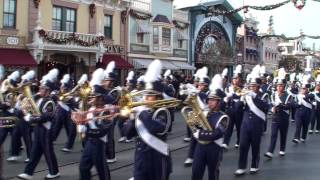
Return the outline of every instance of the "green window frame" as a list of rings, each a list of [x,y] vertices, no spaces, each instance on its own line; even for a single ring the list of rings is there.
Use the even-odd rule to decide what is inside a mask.
[[[52,24],[52,28],[53,30],[62,31],[72,32],[76,32],[77,18],[77,13],[76,9],[69,8],[57,6],[55,6],[53,7]]]
[[[113,20],[113,16],[109,15],[105,15],[104,18],[104,34],[106,38],[112,39],[112,32]]]
[[[3,3],[3,27],[6,28],[15,28],[16,26],[16,17],[17,5],[17,1],[15,0],[4,0]]]

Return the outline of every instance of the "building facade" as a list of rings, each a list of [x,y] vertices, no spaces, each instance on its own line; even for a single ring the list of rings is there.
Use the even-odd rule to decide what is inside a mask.
[[[250,15],[247,17],[245,17],[244,21],[240,28],[239,28],[237,32],[238,34],[238,43],[242,44],[241,45],[237,45],[243,48],[237,53],[242,55],[238,57],[241,58],[241,63],[243,66],[243,70],[245,73],[249,73],[255,65],[261,63],[259,59],[259,50],[258,52],[259,45],[258,28],[257,28],[259,23],[256,19]]]
[[[279,38],[268,37],[266,38],[262,38],[259,43],[259,51],[258,49],[261,64],[262,64],[266,67],[266,71],[270,73],[274,72],[277,68],[278,69],[279,62],[281,59],[281,54],[278,49],[278,46],[281,41]],[[261,36],[265,35],[263,34],[259,35]]]
[[[235,66],[236,60],[235,46],[236,42],[236,31],[238,27],[241,23],[242,19],[240,15],[236,13],[228,16],[216,15],[210,12],[210,9],[216,9],[220,10],[227,11],[233,10],[233,7],[225,0],[211,0],[209,1],[201,2],[201,4],[191,7],[183,8],[189,11],[189,16],[191,21],[190,30],[190,40],[189,44],[190,50],[190,62],[198,68],[204,66],[208,66],[210,75],[213,75],[217,73],[221,73],[224,68],[228,67],[230,71],[228,72],[232,73],[233,66]]]
[[[143,72],[152,61],[152,60],[157,59],[161,60],[164,69],[178,70],[180,71],[189,70],[193,70],[194,68],[188,64],[188,39],[189,21],[187,12],[174,9],[173,1],[169,0],[130,0],[132,1],[127,1],[126,10],[122,12],[122,22],[125,26],[126,35],[125,38],[126,49],[128,53],[128,61],[134,65],[135,69]]]
[[[121,28],[121,15],[122,9],[120,1],[102,0],[48,0],[44,1],[34,0],[1,0],[0,4],[4,4],[4,9],[0,9],[2,16],[6,16],[6,7],[10,13],[10,17],[0,17],[1,31],[1,35],[9,32],[19,38],[21,38],[22,46],[29,51],[36,63],[36,68],[40,76],[44,74],[49,70],[53,68],[59,68],[61,77],[64,73],[68,73],[75,79],[85,73],[90,74],[97,67],[104,67],[112,60],[116,61],[116,66],[119,77],[124,77],[127,70],[134,67],[126,61],[126,52],[125,44],[121,43],[121,37],[124,37],[124,32]],[[4,27],[9,23],[2,20],[8,21],[17,26],[10,29]],[[12,56],[13,59],[17,59],[18,63],[23,64],[22,60]],[[11,3],[17,5],[12,7]],[[11,22],[13,18],[15,22]]]

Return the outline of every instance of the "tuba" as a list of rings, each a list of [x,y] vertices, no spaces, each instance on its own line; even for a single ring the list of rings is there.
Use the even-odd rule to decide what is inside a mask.
[[[31,114],[34,116],[40,116],[41,114],[41,113],[33,98],[30,86],[28,83],[27,85],[23,85],[23,93],[24,97],[21,102],[21,107],[22,111],[26,114],[30,113]]]
[[[196,94],[192,94],[183,102],[186,104],[188,104],[188,106],[186,106],[183,108],[182,108],[181,112],[188,126],[194,134],[196,132],[198,128],[209,131],[213,131],[213,130],[207,119],[205,114],[203,112],[202,108],[201,108],[197,98],[197,96]],[[209,141],[197,141],[201,144],[209,144]]]

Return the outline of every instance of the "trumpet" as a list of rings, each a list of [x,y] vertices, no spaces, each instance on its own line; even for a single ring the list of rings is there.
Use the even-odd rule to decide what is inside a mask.
[[[80,111],[72,112],[71,114],[71,118],[73,122],[77,125],[84,125],[88,123],[90,121],[94,119],[101,120],[105,120],[110,118],[114,116],[115,112],[120,108],[116,106],[109,106],[101,109],[98,109],[90,111]],[[110,114],[109,115],[99,116],[92,118],[88,118],[88,114],[93,113],[102,113],[104,112],[110,112]]]
[[[7,117],[0,117],[0,128],[10,128],[15,126],[17,119],[18,121],[17,117],[13,116],[9,116]]]
[[[78,85],[74,87],[71,91],[64,93],[60,94],[59,97],[59,101],[66,102],[70,100],[72,98],[73,98],[74,95],[78,93],[78,91],[81,87],[81,86],[79,83]]]

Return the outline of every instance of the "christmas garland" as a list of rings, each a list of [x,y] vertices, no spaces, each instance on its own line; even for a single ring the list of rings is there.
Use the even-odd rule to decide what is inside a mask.
[[[265,35],[260,37],[260,39],[269,38],[275,37],[276,38],[280,38],[284,40],[295,40],[303,38],[318,39],[320,39],[320,36],[316,36],[301,34],[300,36],[292,37],[287,37],[284,35]]]
[[[54,38],[53,36],[49,36],[47,32],[46,31],[42,29],[43,30],[39,30],[39,36],[43,38],[47,41],[57,44],[66,44],[72,42],[72,41],[81,46],[87,47],[94,46],[101,42],[105,39],[104,36],[100,36],[95,39],[91,42],[84,41],[79,38],[75,33],[73,33],[67,37],[63,38]]]
[[[129,12],[131,16],[132,16],[137,19],[142,20],[147,20],[153,17],[151,14],[140,15],[137,11],[131,9]]]
[[[189,24],[187,23],[183,23],[183,25],[180,25],[180,23],[178,21],[174,20],[172,21],[176,28],[182,30],[183,30],[189,27]]]

